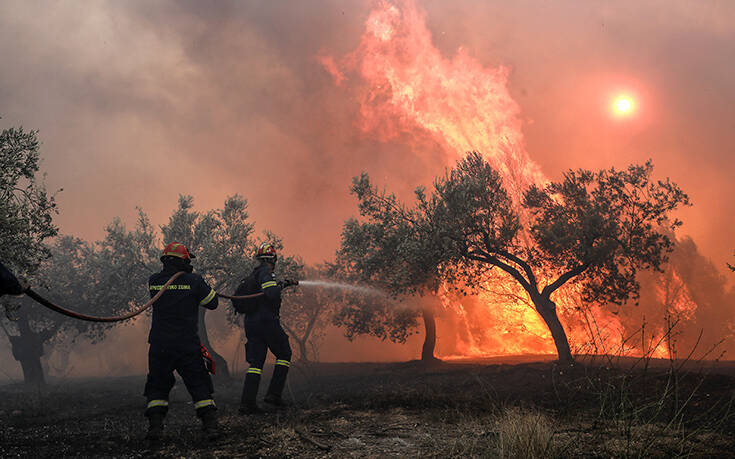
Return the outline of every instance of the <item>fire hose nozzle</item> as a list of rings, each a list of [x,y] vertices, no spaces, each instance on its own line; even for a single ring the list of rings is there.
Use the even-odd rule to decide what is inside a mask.
[[[286,279],[285,281],[284,279],[282,286],[283,288],[291,286],[297,286],[299,285],[299,281],[298,280],[294,280]]]

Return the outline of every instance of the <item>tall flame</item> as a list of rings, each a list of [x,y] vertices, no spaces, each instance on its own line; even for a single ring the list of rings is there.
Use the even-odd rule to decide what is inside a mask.
[[[507,83],[509,71],[506,67],[486,68],[461,47],[452,59],[445,58],[433,44],[431,35],[425,24],[425,16],[410,0],[398,5],[383,1],[371,12],[366,22],[366,28],[358,48],[341,61],[343,67],[357,72],[365,84],[360,99],[361,128],[386,140],[402,134],[410,134],[420,131],[428,132],[446,148],[448,165],[453,165],[463,152],[474,150],[481,152],[503,175],[511,188],[523,189],[532,183],[541,183],[545,181],[539,167],[525,152],[519,106],[508,92]],[[345,75],[335,67],[333,57],[322,57],[321,61],[339,85]]]
[[[511,96],[507,86],[509,71],[506,67],[487,68],[461,47],[451,59],[445,58],[434,45],[425,21],[425,13],[417,8],[413,0],[398,2],[380,1],[368,16],[359,47],[340,60],[328,55],[319,57],[321,63],[334,78],[336,84],[341,85],[355,74],[359,77],[360,129],[385,141],[403,135],[414,136],[430,134],[444,149],[448,166],[452,165],[466,151],[479,151],[501,174],[512,197],[519,203],[522,191],[530,185],[547,182],[538,165],[525,150],[519,106]],[[443,356],[465,356],[556,353],[549,330],[533,308],[522,288],[508,277],[495,284],[502,290],[462,299],[453,298],[447,291],[441,297],[448,315],[439,322],[439,353]],[[582,307],[570,287],[564,295],[566,300],[559,306],[571,343],[581,350],[592,343],[596,351],[616,352],[626,347],[620,320],[612,313]],[[454,342],[447,346],[442,344],[442,335],[455,335]]]

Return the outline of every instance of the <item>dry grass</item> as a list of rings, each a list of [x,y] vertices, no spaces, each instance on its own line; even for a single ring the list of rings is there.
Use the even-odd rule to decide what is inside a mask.
[[[498,437],[498,453],[501,458],[550,458],[559,456],[559,451],[553,441],[554,429],[551,420],[541,412],[525,410],[513,407],[505,409],[497,421]]]

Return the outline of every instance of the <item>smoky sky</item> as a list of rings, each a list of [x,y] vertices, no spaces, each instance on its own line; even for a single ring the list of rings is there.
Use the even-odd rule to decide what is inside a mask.
[[[110,220],[119,215],[131,224],[138,205],[158,224],[166,222],[180,193],[193,195],[197,209],[220,207],[226,196],[238,193],[249,199],[251,215],[260,229],[271,229],[284,237],[287,250],[313,262],[332,258],[344,220],[358,211],[349,191],[350,179],[365,170],[380,184],[406,197],[417,184],[426,184],[445,167],[442,150],[428,138],[421,152],[396,139],[384,143],[358,130],[359,106],[355,88],[362,83],[353,76],[338,87],[316,58],[321,55],[345,56],[358,46],[372,2],[331,1],[275,2],[40,2],[7,1],[0,3],[0,127],[17,126],[39,130],[48,188],[61,189],[58,222],[63,232],[96,240]],[[568,168],[620,167],[652,158],[658,176],[669,176],[689,193],[695,206],[680,213],[684,230],[719,267],[731,258],[735,243],[732,233],[735,209],[731,178],[735,175],[735,3],[724,1],[615,1],[430,1],[419,2],[436,46],[450,59],[460,47],[488,67],[509,66],[509,89],[520,106],[527,149],[548,177],[557,178]],[[611,92],[621,89],[635,91],[641,108],[635,119],[613,120],[606,104]]]

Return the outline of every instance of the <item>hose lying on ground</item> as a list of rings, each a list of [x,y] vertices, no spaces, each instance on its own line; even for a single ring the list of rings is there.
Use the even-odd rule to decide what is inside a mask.
[[[29,287],[24,293],[40,304],[60,314],[80,320],[94,322],[116,322],[126,320],[134,317],[142,313],[151,307],[161,296],[172,282],[185,272],[181,271],[174,274],[150,300],[142,306],[128,313],[119,316],[105,317],[91,316],[73,311],[60,306],[46,299],[31,289]],[[240,296],[232,296],[221,294],[217,295],[227,299],[244,299],[262,296],[264,292],[260,292],[255,294]]]

